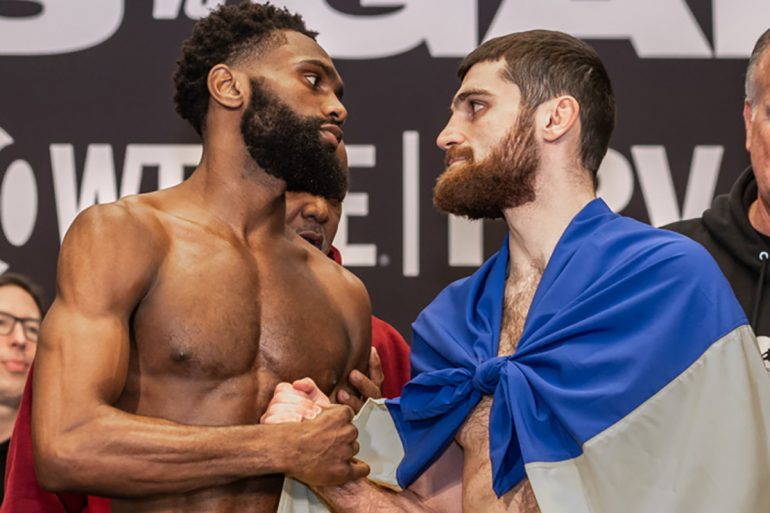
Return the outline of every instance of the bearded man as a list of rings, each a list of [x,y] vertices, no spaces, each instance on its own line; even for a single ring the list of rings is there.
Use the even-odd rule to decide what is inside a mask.
[[[335,155],[347,113],[340,100],[343,85],[333,63],[298,16],[273,6],[244,3],[238,6],[222,6],[198,22],[183,47],[175,75],[177,111],[203,136],[203,158],[190,178],[176,187],[90,208],[77,217],[62,244],[58,269],[56,298],[43,324],[35,369],[32,429],[37,476],[45,489],[112,497],[112,512],[274,512],[284,474],[312,484],[338,484],[367,474],[366,465],[354,459],[357,443],[350,407],[340,405],[317,408],[312,421],[285,426],[258,424],[277,383],[309,376],[329,395],[350,389],[347,378],[354,368],[366,372],[371,324],[369,300],[361,281],[310,246],[285,225],[285,191],[298,190],[338,199],[346,193],[346,176]]]
[[[365,405],[356,422],[361,433],[361,457],[373,467],[370,479],[399,490],[407,487],[457,442],[462,449],[462,510],[466,512],[623,513],[651,512],[750,513],[770,510],[770,445],[770,385],[748,322],[718,267],[702,247],[681,236],[616,215],[596,195],[596,176],[614,125],[614,99],[608,75],[596,52],[583,42],[560,32],[537,30],[491,39],[464,59],[459,73],[462,83],[451,104],[451,118],[437,140],[446,155],[446,170],[435,187],[435,204],[444,211],[473,218],[503,218],[509,230],[500,250],[471,276],[448,286],[421,314],[413,326],[412,377],[399,400]],[[413,492],[389,493],[362,479],[340,487],[312,487],[336,512],[426,511],[430,499]],[[290,402],[309,408],[323,397],[306,383],[279,389],[266,415]]]

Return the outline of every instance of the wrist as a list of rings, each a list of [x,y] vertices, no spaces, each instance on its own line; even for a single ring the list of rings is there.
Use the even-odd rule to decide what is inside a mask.
[[[298,423],[285,423],[283,424],[262,424],[258,425],[257,442],[254,446],[255,459],[261,459],[266,462],[267,469],[263,469],[275,474],[284,474],[291,477],[295,474],[295,466],[298,460],[296,452],[297,443],[301,435],[297,429]]]

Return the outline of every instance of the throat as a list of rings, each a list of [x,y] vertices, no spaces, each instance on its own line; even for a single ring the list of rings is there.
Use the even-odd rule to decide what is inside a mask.
[[[506,280],[503,317],[497,356],[506,356],[514,353],[522,334],[526,320],[533,298],[543,274],[542,268],[532,266],[524,272],[511,273]]]

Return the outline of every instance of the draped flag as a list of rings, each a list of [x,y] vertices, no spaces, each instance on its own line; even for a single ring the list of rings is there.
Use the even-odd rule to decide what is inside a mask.
[[[471,276],[448,286],[421,314],[413,325],[412,379],[399,399],[367,405],[357,421],[361,435],[361,457],[372,466],[372,479],[405,488],[442,454],[483,395],[493,395],[489,431],[493,491],[500,496],[528,476],[542,513],[631,513],[640,512],[754,513],[770,509],[770,383],[752,333],[731,288],[708,253],[695,241],[613,214],[599,198],[588,204],[570,223],[553,252],[534,297],[514,355],[497,356],[508,264],[508,243]]]

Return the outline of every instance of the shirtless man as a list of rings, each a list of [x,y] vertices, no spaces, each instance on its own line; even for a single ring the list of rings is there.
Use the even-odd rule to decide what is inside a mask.
[[[284,474],[312,484],[342,483],[368,473],[366,465],[354,459],[357,444],[349,407],[340,405],[317,408],[312,421],[282,427],[258,424],[277,383],[309,376],[329,395],[348,388],[347,377],[354,368],[364,371],[369,356],[370,308],[364,286],[352,275],[306,243],[284,224],[286,188],[340,199],[346,191],[346,177],[335,156],[347,112],[341,102],[342,82],[328,55],[315,42],[300,17],[274,7],[245,3],[238,6],[222,6],[198,22],[184,45],[175,75],[177,111],[203,136],[203,158],[191,178],[176,187],[88,209],[75,220],[62,245],[58,270],[57,296],[43,324],[34,376],[33,439],[38,477],[44,488],[114,497],[112,512],[274,512]]]
[[[436,142],[446,153],[446,167],[434,190],[434,204],[443,211],[472,218],[504,218],[509,233],[501,248],[476,273],[447,287],[415,320],[412,348],[413,377],[398,400],[365,405],[357,425],[374,444],[362,444],[361,457],[372,465],[372,480],[403,490],[425,471],[435,471],[455,441],[462,449],[462,511],[469,513],[547,513],[568,511],[598,513],[765,511],[770,505],[765,483],[770,474],[770,452],[767,448],[770,385],[745,317],[714,261],[692,241],[614,214],[596,195],[596,175],[614,125],[614,98],[606,70],[595,51],[578,39],[558,32],[535,30],[491,39],[465,58],[458,73],[463,83],[451,102],[451,118]],[[336,512],[427,512],[432,499],[410,490],[394,494],[361,479],[338,487],[312,487]],[[265,416],[273,421],[289,420],[287,404],[303,415],[325,399],[306,381],[299,386],[278,388]],[[719,486],[703,488],[704,479]]]

